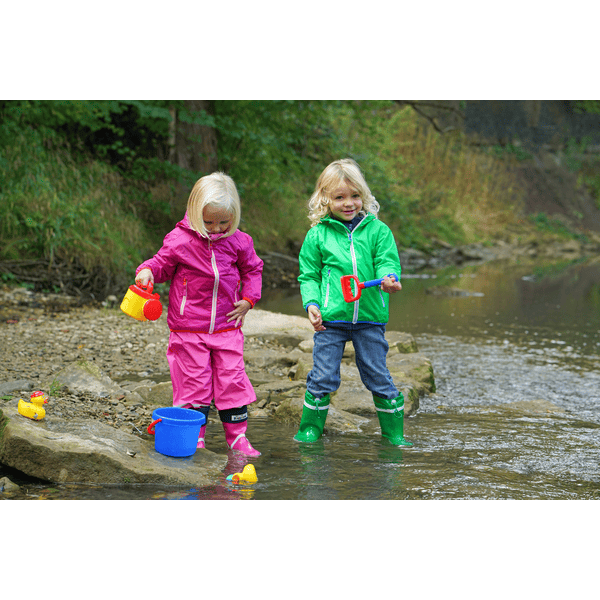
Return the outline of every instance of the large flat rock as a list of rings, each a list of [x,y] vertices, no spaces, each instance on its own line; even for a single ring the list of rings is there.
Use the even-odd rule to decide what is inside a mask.
[[[0,462],[29,475],[57,483],[87,483],[100,484],[155,483],[202,486],[213,483],[221,476],[228,458],[206,450],[198,451],[191,457],[179,458],[164,456],[154,450],[154,441],[116,429],[94,420],[78,420],[66,421],[48,416],[40,421],[33,421],[20,415],[14,407],[5,405],[0,412]]]

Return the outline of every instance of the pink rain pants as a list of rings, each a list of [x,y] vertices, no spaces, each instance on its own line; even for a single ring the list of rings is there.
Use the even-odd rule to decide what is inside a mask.
[[[244,338],[241,329],[217,333],[171,332],[167,354],[173,386],[173,406],[185,408],[208,406],[214,398],[217,410],[235,408],[250,404],[256,400],[256,395],[245,370],[243,355]]]

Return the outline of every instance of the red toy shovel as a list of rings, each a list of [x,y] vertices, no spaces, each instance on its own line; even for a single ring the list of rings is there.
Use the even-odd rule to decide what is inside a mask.
[[[341,277],[341,284],[344,300],[347,302],[353,302],[357,300],[361,297],[362,289],[379,285],[383,282],[383,278],[363,282],[359,282],[358,277],[351,275],[346,275]],[[388,275],[397,281],[399,279],[395,273]],[[352,288],[352,283],[355,282],[356,290],[356,294],[353,293]]]

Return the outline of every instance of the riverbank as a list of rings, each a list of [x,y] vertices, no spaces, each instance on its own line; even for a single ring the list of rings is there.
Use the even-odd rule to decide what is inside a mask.
[[[154,462],[153,438],[146,433],[154,409],[172,404],[172,386],[165,354],[169,335],[165,312],[158,321],[141,323],[127,316],[117,307],[80,306],[77,299],[69,296],[40,294],[20,288],[0,289],[1,323],[4,343],[0,351],[0,360],[4,366],[0,387],[0,409],[4,418],[4,431],[0,439],[0,461],[31,476],[55,482],[111,483],[161,481],[189,483],[213,478],[222,458],[206,451],[194,470],[167,473]],[[302,409],[306,375],[312,366],[312,330],[307,319],[254,309],[247,317],[244,327],[246,368],[258,398],[249,408],[250,418],[272,419],[297,427]],[[412,336],[398,332],[387,332],[390,347],[389,368],[406,399],[406,416],[417,412],[420,397],[436,389],[430,361],[419,352]],[[344,357],[344,382],[332,403],[325,433],[342,434],[361,431],[376,420],[372,399],[362,384],[353,360],[353,350],[349,344]],[[17,402],[39,388],[50,396],[44,421],[32,422],[16,414]],[[208,418],[210,428],[222,429],[215,409]],[[84,468],[90,456],[104,468]],[[31,448],[23,453],[23,444]]]

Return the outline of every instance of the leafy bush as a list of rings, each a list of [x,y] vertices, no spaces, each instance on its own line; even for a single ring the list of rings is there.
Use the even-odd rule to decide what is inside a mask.
[[[143,221],[137,215],[149,196],[147,192],[127,184],[117,171],[98,161],[76,161],[61,136],[52,130],[42,127],[35,129],[7,123],[0,134],[1,162],[4,182],[0,191],[0,261],[27,258],[45,258],[52,264],[55,260],[76,261],[86,269],[101,268],[114,272],[137,265],[142,254],[148,251],[148,241]]]

